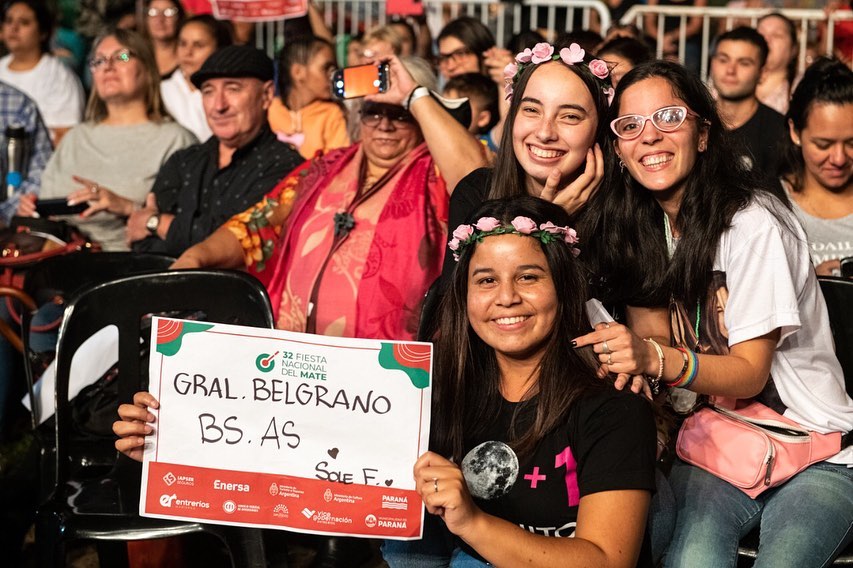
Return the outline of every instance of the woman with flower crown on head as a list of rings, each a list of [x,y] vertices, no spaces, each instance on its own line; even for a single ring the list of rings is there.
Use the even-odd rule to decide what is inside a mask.
[[[451,198],[449,220],[450,228],[459,225],[487,198],[533,195],[558,204],[571,215],[577,214],[601,184],[604,174],[603,156],[599,144],[603,139],[605,128],[604,119],[613,91],[606,62],[593,57],[575,43],[558,51],[549,43],[540,43],[516,55],[515,61],[505,68],[507,98],[511,101],[494,167],[475,170],[459,183]],[[445,257],[445,272],[449,270],[452,260]]]
[[[609,371],[645,375],[651,383],[673,388],[673,406],[690,414],[681,429],[669,478],[678,515],[663,565],[669,567],[735,567],[740,539],[756,528],[761,533],[755,567],[826,566],[853,540],[853,399],[846,393],[843,371],[835,356],[826,305],[810,259],[808,241],[793,212],[747,172],[733,155],[726,131],[705,85],[685,68],[673,62],[657,61],[636,66],[620,81],[613,103],[612,137],[606,148],[612,173],[604,207],[594,209],[598,220],[589,219],[583,257],[595,273],[605,278],[607,300],[627,304],[628,327],[616,323],[573,339],[578,348],[593,348]],[[750,419],[770,428],[751,437],[743,426]],[[739,434],[721,435],[730,419],[738,422]],[[680,402],[701,396],[696,407]],[[800,454],[790,447],[809,448]]]
[[[385,557],[390,566],[444,566],[459,567],[497,565],[626,567],[651,564],[643,532],[654,483],[655,429],[651,405],[646,398],[616,390],[597,378],[598,362],[592,349],[574,349],[567,339],[590,328],[584,311],[585,276],[577,258],[577,236],[564,209],[540,199],[526,196],[485,202],[471,217],[472,223],[457,227],[449,246],[456,261],[441,310],[436,338],[431,450],[417,459],[414,469],[415,484],[430,514],[439,517],[453,537],[449,547],[426,550],[421,543],[385,543]]]

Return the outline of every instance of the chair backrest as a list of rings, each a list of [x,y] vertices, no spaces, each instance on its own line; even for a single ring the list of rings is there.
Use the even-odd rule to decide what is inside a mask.
[[[246,273],[228,270],[178,270],[135,275],[99,284],[80,292],[68,301],[59,333],[56,358],[55,414],[56,458],[55,478],[57,486],[67,480],[69,469],[68,450],[72,416],[68,399],[69,374],[73,355],[84,341],[97,331],[113,323],[118,329],[119,338],[118,389],[118,404],[132,402],[133,394],[147,387],[147,361],[140,356],[140,342],[143,317],[152,314],[169,314],[193,312],[203,321],[273,328],[273,317],[268,296],[260,282]]]
[[[853,280],[842,278],[822,276],[818,278],[827,305],[831,328],[835,344],[835,351],[843,370],[847,392],[853,397]]]
[[[174,258],[168,256],[145,253],[119,252],[92,252],[85,250],[77,253],[47,258],[29,268],[24,279],[23,290],[38,306],[50,301],[57,295],[67,299],[83,288],[98,283],[126,276],[145,272],[166,270],[174,262]],[[33,313],[22,309],[21,318],[21,336],[25,360],[24,367],[32,413],[32,425],[35,430],[38,423],[40,412],[33,388],[36,379],[32,363],[38,359],[32,351],[30,343],[30,335]]]

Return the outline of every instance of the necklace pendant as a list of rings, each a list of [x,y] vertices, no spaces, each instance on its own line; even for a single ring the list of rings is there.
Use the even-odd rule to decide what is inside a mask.
[[[355,225],[355,221],[353,215],[348,212],[337,212],[334,217],[334,237],[346,237]]]

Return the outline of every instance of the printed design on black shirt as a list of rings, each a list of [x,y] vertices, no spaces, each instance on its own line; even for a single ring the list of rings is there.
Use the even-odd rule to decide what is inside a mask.
[[[555,468],[566,467],[565,478],[569,507],[575,507],[579,505],[580,493],[577,481],[577,463],[573,455],[570,447],[566,446],[563,451],[555,456]]]
[[[478,445],[468,452],[461,462],[461,469],[467,485],[472,496],[485,500],[492,500],[500,498],[508,494],[514,485],[519,474],[519,462],[516,454],[507,444],[497,441],[488,441]]]
[[[545,481],[547,478],[547,476],[539,473],[540,469],[538,466],[535,466],[530,474],[525,474],[524,479],[530,481],[530,489],[536,489],[539,481]]]

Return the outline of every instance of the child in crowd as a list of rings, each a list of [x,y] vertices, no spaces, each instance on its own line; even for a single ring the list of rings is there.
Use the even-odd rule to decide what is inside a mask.
[[[445,84],[443,95],[451,99],[460,98],[468,98],[471,106],[472,121],[468,129],[473,134],[492,152],[496,152],[498,147],[491,135],[492,129],[497,123],[499,119],[498,98],[498,89],[494,82],[488,77],[479,73],[465,73],[452,78]]]
[[[333,46],[326,41],[315,37],[305,36],[288,41],[279,55],[278,95],[273,101],[268,112],[269,125],[281,141],[293,144],[304,158],[311,160],[319,150],[326,151],[350,145],[345,116],[342,107],[336,102],[331,101],[331,74],[336,67]]]

